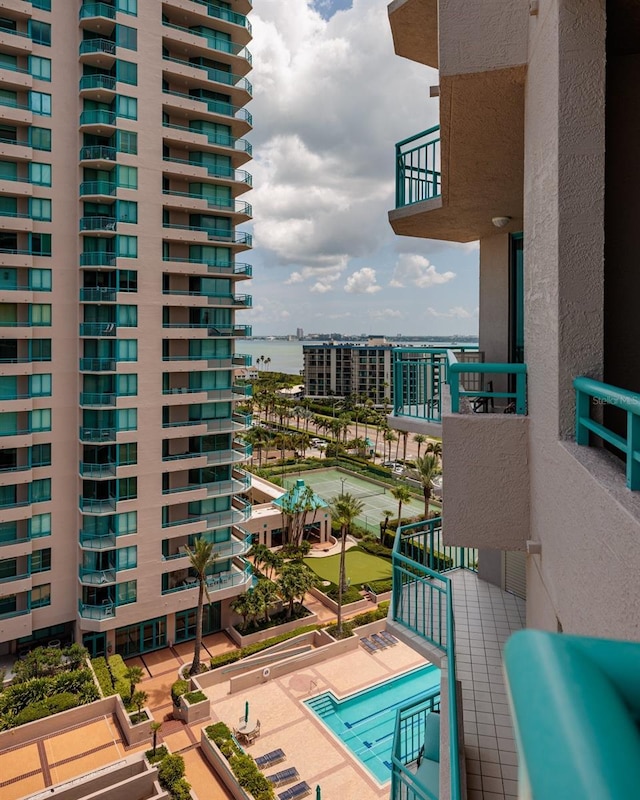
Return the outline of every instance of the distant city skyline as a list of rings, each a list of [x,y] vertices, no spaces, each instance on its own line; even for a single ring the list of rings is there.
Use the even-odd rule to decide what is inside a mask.
[[[438,123],[438,99],[429,99],[429,84],[438,84],[437,72],[394,56],[385,0],[256,0],[253,13],[254,99],[250,109],[257,124],[251,137],[254,148],[252,205],[254,213],[253,310],[239,316],[258,335],[284,335],[315,328],[373,329],[378,335],[392,335],[401,330],[408,335],[422,335],[437,327],[443,336],[478,333],[478,245],[458,245],[394,236],[386,215],[394,204],[394,143]]]

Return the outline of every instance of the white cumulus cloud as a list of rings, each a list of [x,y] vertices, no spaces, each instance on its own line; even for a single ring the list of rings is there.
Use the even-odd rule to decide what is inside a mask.
[[[377,284],[376,275],[376,270],[366,267],[355,272],[348,277],[344,288],[346,293],[361,294],[372,294],[380,291],[382,287]]]
[[[436,317],[445,318],[470,319],[478,314],[478,309],[470,311],[460,306],[455,306],[446,311],[439,311],[431,307],[427,307],[427,313],[432,316]]]
[[[441,272],[424,256],[413,254],[402,254],[397,260],[393,275],[389,285],[395,288],[400,288],[412,285],[418,288],[427,288],[447,283],[456,277],[455,273],[451,271]]]
[[[369,314],[370,318],[375,319],[396,319],[401,318],[405,315],[399,310],[395,309],[386,308],[384,309],[375,309],[370,311]]]

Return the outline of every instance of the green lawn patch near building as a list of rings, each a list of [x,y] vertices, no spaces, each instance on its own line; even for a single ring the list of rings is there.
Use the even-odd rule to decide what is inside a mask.
[[[346,551],[346,574],[352,586],[373,581],[390,578],[392,574],[392,566],[390,561],[361,551],[353,548]],[[336,554],[328,557],[304,559],[304,563],[311,569],[323,580],[329,581],[333,584],[337,584],[338,579],[340,556]]]

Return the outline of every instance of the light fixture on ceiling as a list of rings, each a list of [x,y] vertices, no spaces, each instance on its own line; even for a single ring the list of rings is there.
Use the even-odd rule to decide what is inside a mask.
[[[509,216],[498,216],[492,218],[492,222],[494,226],[498,228],[502,228],[508,225],[512,218]]]

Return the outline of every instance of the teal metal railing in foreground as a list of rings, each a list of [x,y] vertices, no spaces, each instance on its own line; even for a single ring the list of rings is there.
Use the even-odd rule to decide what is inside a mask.
[[[574,387],[576,391],[576,441],[578,445],[589,446],[589,432],[593,433],[619,450],[626,456],[626,487],[632,490],[640,490],[640,394],[628,391],[585,377],[579,377],[574,380]],[[595,405],[616,407],[626,414],[626,432],[624,436],[614,432],[602,424],[591,418],[591,408]]]
[[[396,209],[440,196],[441,192],[440,147],[440,126],[436,126],[397,143],[395,147],[396,151]]]
[[[419,776],[411,770],[406,769],[406,765],[416,763],[425,738],[426,719],[428,714],[440,710],[440,690],[436,688],[420,696],[398,710],[395,723],[392,756],[392,771],[391,796],[392,800],[423,800],[426,796],[430,800],[438,800],[437,796],[421,783]]]
[[[640,671],[640,643],[555,634],[527,629],[516,633],[506,642],[504,658],[506,677],[518,750],[520,796],[546,800],[561,798],[580,798],[584,800],[626,800],[637,796],[640,783],[640,738],[638,727],[640,716],[640,693],[637,688]]]
[[[526,364],[504,363],[465,363],[458,361],[454,353],[448,352],[448,358],[447,377],[451,394],[451,413],[460,413],[460,397],[472,397],[479,400],[493,401],[497,399],[507,399],[511,401],[507,409],[518,415],[523,415],[527,413],[526,379],[527,369]],[[478,375],[482,376],[487,375],[506,375],[515,377],[515,389],[511,391],[496,391],[492,389],[480,388],[465,389],[461,388],[460,375]]]
[[[458,568],[476,568],[477,551],[464,548],[444,548],[441,537],[441,518],[434,519],[399,527],[393,547],[393,587],[391,612],[393,621],[421,637],[443,652],[447,659],[448,680],[447,684],[450,773],[450,800],[461,800],[458,734],[454,624],[451,580],[442,571]],[[392,756],[392,785],[391,800],[437,800],[436,796],[426,787],[419,785],[412,767],[417,756],[412,750],[403,751],[397,740],[399,729],[397,725]],[[407,706],[398,714],[411,712],[411,706]]]

